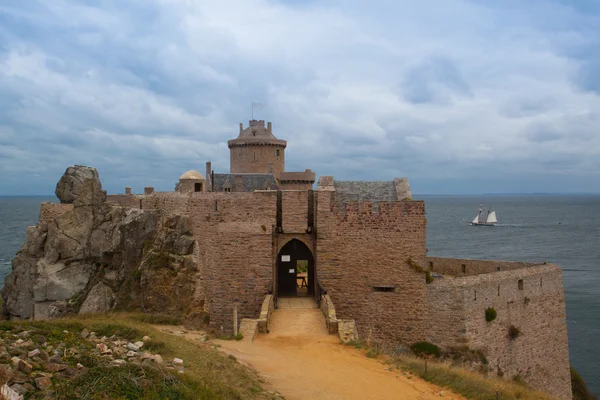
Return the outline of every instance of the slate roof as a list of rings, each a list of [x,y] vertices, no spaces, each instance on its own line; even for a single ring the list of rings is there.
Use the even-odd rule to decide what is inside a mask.
[[[231,188],[231,192],[239,191],[248,192],[252,192],[256,190],[263,190],[268,189],[275,190],[279,187],[273,174],[263,174],[241,173],[234,174],[220,173],[214,173],[214,192],[222,192],[227,187]],[[236,187],[236,177],[239,176],[242,178],[242,190]]]
[[[334,185],[336,192],[336,200],[340,203],[351,201],[396,201],[396,189],[393,181],[342,181],[334,180]]]

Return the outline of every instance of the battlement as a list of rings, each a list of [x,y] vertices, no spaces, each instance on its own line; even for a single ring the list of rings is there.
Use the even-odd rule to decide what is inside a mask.
[[[488,260],[459,259],[438,257],[427,257],[426,261],[427,265],[425,266],[429,271],[454,277],[474,276],[477,275],[512,270],[516,270],[533,267],[546,264],[542,262],[516,262],[510,261]]]
[[[250,120],[249,122],[249,126],[252,127],[260,127],[264,128],[265,126],[265,121],[263,120]]]

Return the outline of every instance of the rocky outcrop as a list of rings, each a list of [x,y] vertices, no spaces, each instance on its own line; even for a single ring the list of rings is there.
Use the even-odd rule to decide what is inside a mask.
[[[190,220],[186,215],[163,219],[157,212],[108,205],[97,171],[91,167],[75,166],[68,168],[56,186],[56,194],[62,203],[72,203],[73,207],[52,220],[28,228],[25,241],[12,263],[12,271],[5,279],[4,287],[0,293],[4,301],[3,314],[11,318],[49,318],[71,313],[85,313],[104,312],[117,309],[136,310],[184,315],[203,312],[203,299],[195,299],[193,295],[196,284],[197,263],[193,254],[196,244],[192,236]]]

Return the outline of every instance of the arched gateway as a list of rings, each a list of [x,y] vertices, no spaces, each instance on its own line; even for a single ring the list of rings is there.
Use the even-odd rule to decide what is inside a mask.
[[[312,296],[314,289],[314,258],[310,249],[302,241],[293,239],[283,246],[278,255],[277,260],[277,296],[294,296],[303,295]]]

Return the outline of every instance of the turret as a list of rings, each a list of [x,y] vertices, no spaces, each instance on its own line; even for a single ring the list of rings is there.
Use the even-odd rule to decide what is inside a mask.
[[[278,139],[272,134],[272,125],[269,121],[266,128],[264,120],[251,120],[248,127],[245,130],[240,122],[240,133],[238,137],[227,142],[230,149],[230,173],[272,173],[277,177],[284,171],[285,161],[284,152],[287,145],[287,141]],[[269,169],[271,164],[272,170]]]

